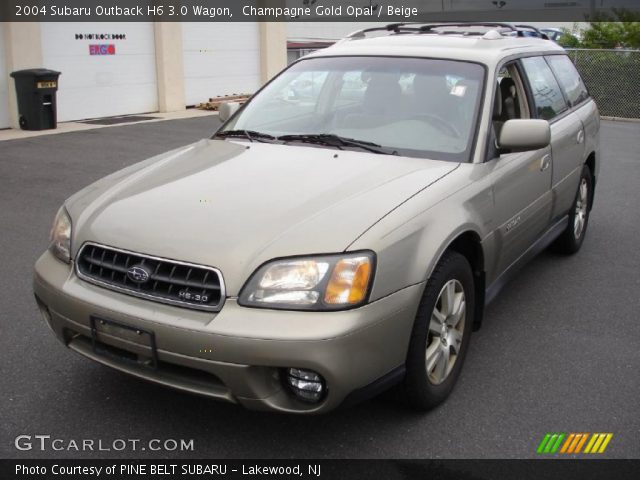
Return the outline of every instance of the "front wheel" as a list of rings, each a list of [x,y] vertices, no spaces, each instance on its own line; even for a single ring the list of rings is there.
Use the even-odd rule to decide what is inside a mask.
[[[574,202],[569,213],[569,221],[567,227],[554,243],[551,248],[558,253],[569,254],[574,254],[580,249],[585,237],[589,219],[592,190],[592,176],[589,167],[585,165],[582,170],[578,188]]]
[[[444,401],[452,390],[461,370],[468,346],[474,319],[474,283],[471,268],[465,257],[458,252],[446,252],[436,267],[426,286],[413,327],[406,364],[406,373],[402,390],[403,396],[411,406],[423,410],[431,409]]]

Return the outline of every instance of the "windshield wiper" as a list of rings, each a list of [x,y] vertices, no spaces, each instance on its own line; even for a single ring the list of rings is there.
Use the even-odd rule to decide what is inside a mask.
[[[277,137],[277,139],[285,142],[290,141],[298,141],[306,143],[311,143],[329,146],[338,148],[345,147],[354,147],[363,149],[373,153],[391,155],[399,155],[396,150],[385,148],[378,144],[371,142],[349,138],[333,134],[291,134]]]
[[[268,134],[251,130],[227,130],[215,134],[214,137],[226,138],[227,137],[243,137],[247,139],[252,142],[255,140],[261,141],[276,140],[276,137]]]

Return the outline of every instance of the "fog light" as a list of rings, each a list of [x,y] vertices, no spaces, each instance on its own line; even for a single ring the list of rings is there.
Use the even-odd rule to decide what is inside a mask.
[[[287,371],[287,382],[294,394],[301,400],[308,402],[315,403],[321,400],[326,390],[323,377],[314,371],[295,368],[289,368]]]

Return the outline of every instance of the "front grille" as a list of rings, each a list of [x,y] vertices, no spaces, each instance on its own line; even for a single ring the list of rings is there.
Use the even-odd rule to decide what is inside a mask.
[[[155,257],[91,243],[86,243],[79,251],[76,262],[76,270],[79,277],[89,282],[124,293],[163,303],[171,304],[194,309],[216,311],[220,309],[224,300],[224,284],[220,272],[215,268]]]

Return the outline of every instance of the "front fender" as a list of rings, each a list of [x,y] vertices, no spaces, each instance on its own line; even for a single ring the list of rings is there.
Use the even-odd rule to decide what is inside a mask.
[[[493,252],[482,243],[491,230],[493,205],[493,197],[489,179],[483,165],[466,164],[452,174],[433,185],[398,208],[374,225],[350,246],[348,250],[371,249],[377,253],[377,270],[370,299],[376,300],[407,286],[426,282],[442,255],[460,235],[470,231],[480,242],[486,264],[493,264]]]

